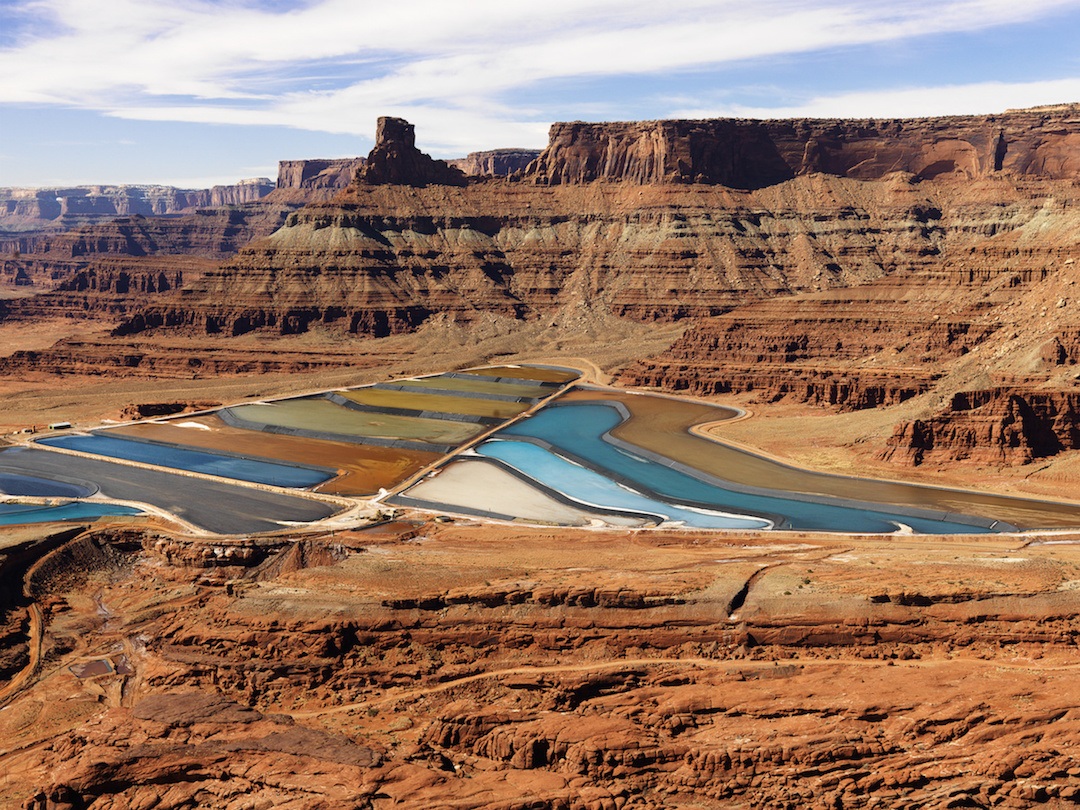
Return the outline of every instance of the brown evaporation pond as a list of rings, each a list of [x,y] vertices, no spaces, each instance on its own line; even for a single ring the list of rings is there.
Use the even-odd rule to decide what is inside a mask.
[[[98,659],[69,666],[69,670],[77,677],[81,679],[89,678],[113,674],[115,670],[111,662],[106,659]]]
[[[415,441],[436,444],[455,445],[463,443],[482,432],[483,428],[475,424],[417,417],[355,411],[325,399],[314,398],[279,401],[269,404],[238,405],[227,409],[231,414],[256,426],[268,426],[365,438]]]
[[[397,380],[392,384],[443,391],[458,391],[501,396],[532,398],[542,398],[555,394],[555,389],[535,385],[497,382],[478,378],[440,376],[415,379]]]
[[[690,467],[734,483],[774,490],[823,495],[886,504],[896,504],[975,515],[1008,522],[1022,528],[1066,527],[1080,525],[1080,506],[1061,503],[1023,499],[977,492],[936,488],[888,481],[839,476],[798,469],[689,432],[690,426],[732,418],[736,414],[734,410],[691,401],[620,392],[579,389],[561,398],[561,402],[613,401],[622,403],[631,414],[631,418],[610,431],[612,436],[683,463]]]
[[[522,366],[493,366],[491,367],[466,369],[459,373],[473,374],[473,375],[532,380],[540,382],[568,383],[580,378],[581,374],[574,371],[562,371],[557,369]]]
[[[179,417],[163,423],[144,423],[108,430],[108,434],[151,440],[272,460],[311,465],[341,470],[340,476],[317,487],[316,491],[340,495],[371,495],[383,488],[390,489],[441,457],[438,453],[349,443],[267,433],[228,426],[214,415],[194,418]]]
[[[529,407],[529,403],[522,403],[461,397],[436,393],[419,393],[378,388],[366,388],[340,392],[341,396],[354,402],[375,407],[404,409],[418,411],[432,411],[460,415],[507,419],[517,415]]]

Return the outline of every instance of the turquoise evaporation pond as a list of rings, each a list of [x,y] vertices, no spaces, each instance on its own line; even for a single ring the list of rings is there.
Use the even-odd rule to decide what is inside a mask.
[[[771,522],[755,517],[717,514],[686,509],[634,493],[600,474],[564,459],[536,445],[525,442],[505,440],[493,440],[485,443],[478,448],[478,454],[500,460],[571,499],[588,505],[647,514],[674,521],[681,521],[687,526],[702,528],[754,529],[770,528]]]
[[[160,444],[128,440],[97,434],[86,436],[71,435],[40,440],[41,444],[105,456],[256,483],[295,488],[314,486],[333,477],[334,473],[330,471],[242,458]]]
[[[0,525],[10,525],[65,521],[87,520],[104,516],[124,516],[142,514],[142,510],[119,505],[77,502],[54,506],[0,503]]]
[[[866,509],[829,503],[785,498],[780,490],[776,495],[750,494],[724,488],[627,452],[604,440],[602,436],[622,421],[622,414],[615,408],[605,403],[554,405],[495,434],[495,438],[530,437],[539,439],[601,470],[606,470],[658,497],[673,503],[714,509],[734,514],[775,516],[783,528],[858,533],[892,533],[900,522],[919,532],[930,534],[969,534],[990,532],[986,527],[956,522],[915,517],[889,511],[884,503],[881,509]],[[519,467],[522,472],[554,490],[561,492],[568,487],[555,466],[543,462],[534,467]],[[487,453],[495,442],[490,441],[478,446],[478,452]]]

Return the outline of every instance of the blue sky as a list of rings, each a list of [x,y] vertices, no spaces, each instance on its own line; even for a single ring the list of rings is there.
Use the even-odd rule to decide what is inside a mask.
[[[415,123],[420,147],[441,158],[502,146],[543,147],[550,122],[562,120],[632,120],[683,117],[890,117],[999,112],[1009,108],[1080,100],[1080,0],[683,0],[674,7],[651,0],[467,0],[455,3],[444,0],[305,0],[0,0],[0,187],[103,183],[165,183],[192,188],[275,174],[278,159],[366,155],[378,115],[399,115]]]

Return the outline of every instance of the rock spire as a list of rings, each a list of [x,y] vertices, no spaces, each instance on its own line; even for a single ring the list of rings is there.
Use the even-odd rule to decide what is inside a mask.
[[[383,116],[378,119],[375,146],[369,154],[365,165],[358,169],[356,175],[357,182],[364,185],[404,185],[420,187],[430,185],[447,185],[464,186],[467,182],[465,174],[441,160],[436,160],[416,148],[414,125],[403,119]]]

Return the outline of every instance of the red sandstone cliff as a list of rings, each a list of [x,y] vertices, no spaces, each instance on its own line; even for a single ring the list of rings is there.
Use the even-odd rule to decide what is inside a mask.
[[[551,128],[549,146],[529,167],[525,175],[537,182],[556,184],[607,180],[645,184],[663,182],[705,182],[750,189],[768,186],[805,174],[819,172],[867,180],[880,179],[894,171],[908,172],[923,180],[949,175],[972,178],[1005,173],[1060,179],[1080,179],[1080,106],[1071,105],[1042,111],[1017,111],[997,115],[895,120],[852,120],[806,119],[764,121],[732,119],[603,123],[556,123]]]
[[[881,455],[881,459],[918,465],[928,461],[951,461],[967,460],[993,464],[1023,464],[1067,450],[1080,450],[1080,391],[1029,391],[1013,388],[958,393],[941,413],[928,419],[905,421],[899,424]]]
[[[376,141],[363,166],[356,171],[356,182],[363,185],[407,185],[412,186],[443,185],[460,186],[467,181],[463,172],[443,161],[433,159],[415,147],[415,133],[413,125],[403,119],[391,117],[380,117],[377,122]]]

